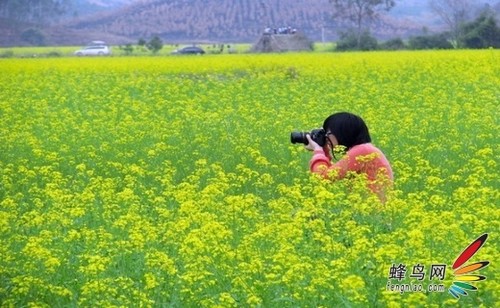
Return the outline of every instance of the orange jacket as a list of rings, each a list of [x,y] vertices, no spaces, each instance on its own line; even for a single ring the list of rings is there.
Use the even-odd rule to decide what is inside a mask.
[[[383,186],[392,185],[393,179],[393,171],[387,159],[380,149],[369,143],[364,143],[353,147],[347,151],[345,156],[337,162],[331,163],[331,157],[327,149],[315,150],[310,161],[310,171],[320,175],[325,178],[335,180],[344,178],[350,172],[354,172],[358,174],[366,174],[369,182],[368,185],[371,190],[376,193],[383,191]],[[384,183],[381,183],[380,175],[383,175]]]

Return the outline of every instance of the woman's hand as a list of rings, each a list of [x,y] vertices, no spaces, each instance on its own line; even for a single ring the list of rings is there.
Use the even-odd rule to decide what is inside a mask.
[[[314,141],[312,139],[310,136],[310,134],[307,134],[306,137],[308,141],[308,144],[306,145],[305,146],[306,149],[310,151],[314,151],[319,149],[322,150],[323,148]]]

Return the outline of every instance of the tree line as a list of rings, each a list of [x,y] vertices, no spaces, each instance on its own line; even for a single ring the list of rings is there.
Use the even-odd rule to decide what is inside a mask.
[[[500,29],[494,16],[491,12],[485,11],[473,21],[463,23],[458,26],[456,30],[461,34],[457,36],[453,31],[445,31],[433,34],[427,33],[415,36],[411,36],[407,41],[400,38],[395,38],[379,43],[375,37],[371,36],[368,31],[358,33],[351,31],[342,32],[335,48],[337,51],[360,50],[366,51],[375,50],[394,50],[413,49],[417,50],[424,49],[442,49],[465,48],[472,49],[495,48],[500,48]]]
[[[347,22],[350,26],[347,30],[340,33],[340,39],[336,47],[337,50],[364,50],[387,49],[440,49],[463,48],[500,48],[500,29],[497,25],[495,13],[491,8],[487,7],[482,10],[479,16],[472,20],[472,15],[474,0],[434,0],[428,3],[431,9],[447,26],[449,30],[436,34],[425,34],[411,37],[406,43],[400,38],[395,38],[380,44],[370,33],[370,25],[380,17],[380,12],[391,10],[397,3],[393,0],[329,0],[333,7],[334,17]]]

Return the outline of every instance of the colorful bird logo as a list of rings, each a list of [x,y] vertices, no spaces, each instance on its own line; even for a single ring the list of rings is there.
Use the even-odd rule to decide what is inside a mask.
[[[448,291],[454,297],[458,299],[462,296],[467,296],[469,291],[476,291],[478,288],[468,282],[471,282],[485,280],[486,276],[482,275],[472,274],[471,273],[479,270],[489,265],[490,261],[482,261],[463,266],[470,258],[476,254],[479,249],[483,246],[489,234],[485,233],[474,241],[459,255],[451,267],[454,271],[455,278]]]

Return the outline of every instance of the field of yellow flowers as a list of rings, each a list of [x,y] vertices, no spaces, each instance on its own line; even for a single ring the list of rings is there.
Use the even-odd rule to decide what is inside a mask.
[[[320,307],[424,307],[462,306],[491,307],[500,302],[499,261],[499,158],[500,52],[496,50],[452,51],[254,55],[209,55],[201,57],[172,57],[21,59],[0,59],[0,307]],[[354,180],[331,183],[311,176],[307,168],[311,154],[301,146],[290,144],[290,131],[318,128],[329,114],[340,111],[356,112],[367,121],[374,143],[385,152],[395,172],[395,187],[385,204],[380,204]],[[468,244],[486,232],[490,237],[468,263],[488,260],[491,264],[479,272],[486,280],[471,283],[478,289],[456,299],[447,292],[455,277],[451,265]]]

